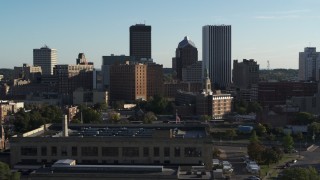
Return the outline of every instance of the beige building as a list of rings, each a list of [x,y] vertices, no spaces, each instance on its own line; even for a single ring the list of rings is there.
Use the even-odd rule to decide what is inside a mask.
[[[125,126],[121,125],[92,125],[88,126],[82,125],[77,125],[66,127],[67,131],[61,132],[61,125],[46,125],[46,128],[40,128],[24,134],[20,136],[14,136],[10,139],[11,153],[11,165],[13,166],[18,163],[31,164],[53,163],[60,159],[74,159],[77,163],[84,164],[146,164],[150,165],[154,164],[173,165],[198,165],[205,164],[207,169],[211,169],[212,163],[212,146],[211,137],[206,130],[208,125],[169,124],[147,125],[132,125],[129,124]]]
[[[73,93],[73,104],[78,105],[85,104],[90,106],[99,103],[104,103],[108,104],[108,93],[107,91],[89,90],[85,90],[82,88],[77,88]]]
[[[0,121],[1,123],[0,124],[5,120],[6,116],[12,113],[16,113],[20,108],[24,108],[24,103],[22,102],[5,101],[4,101],[0,101],[0,115],[1,121]]]
[[[40,66],[42,70],[42,74],[45,75],[52,75],[54,66],[57,64],[57,50],[55,49],[51,49],[47,46],[45,46],[38,49],[33,49],[33,65],[36,66]]]
[[[27,64],[23,64],[23,66],[21,67],[14,67],[14,79],[19,79],[30,80],[31,82],[39,80],[40,77],[41,79],[42,70],[40,66],[31,66]]]

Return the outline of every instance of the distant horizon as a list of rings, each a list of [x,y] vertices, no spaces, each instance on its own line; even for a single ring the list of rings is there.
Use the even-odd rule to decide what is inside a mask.
[[[15,66],[22,66],[23,62],[33,66],[33,57],[32,50],[47,45],[51,48],[57,49],[58,59],[58,64],[75,64],[78,53],[84,53],[89,61],[94,62],[96,68],[101,68],[102,56],[113,54],[118,55],[129,55],[129,29],[131,25],[142,24],[150,25],[152,29],[152,57],[156,63],[161,64],[167,68],[171,68],[171,60],[179,43],[186,36],[190,37],[198,49],[198,59],[202,61],[202,27],[206,25],[218,25],[223,24],[232,26],[232,60],[253,59],[259,64],[261,69],[267,69],[269,60],[271,69],[298,69],[299,52],[303,52],[305,47],[317,47],[318,41],[320,44],[320,34],[316,30],[320,28],[320,24],[316,23],[320,18],[320,13],[317,8],[320,4],[318,0],[282,0],[257,1],[251,0],[243,2],[232,0],[227,2],[215,0],[191,1],[180,0],[172,1],[167,0],[161,1],[154,1],[142,0],[136,1],[120,0],[98,1],[75,0],[63,1],[29,1],[0,1],[0,19],[2,23],[0,38],[2,43],[0,45],[1,51],[0,55],[1,67],[11,69]]]

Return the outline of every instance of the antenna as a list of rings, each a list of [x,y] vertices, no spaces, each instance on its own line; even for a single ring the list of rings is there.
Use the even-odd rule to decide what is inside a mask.
[[[268,59],[267,62],[267,70],[270,70],[270,63]]]
[[[144,24],[146,24],[146,21],[144,19]]]

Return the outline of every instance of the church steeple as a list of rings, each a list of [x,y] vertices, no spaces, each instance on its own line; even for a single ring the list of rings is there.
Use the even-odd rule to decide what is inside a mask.
[[[208,75],[208,70],[207,68],[203,71],[205,71],[204,73],[203,84],[203,88],[204,92],[208,93],[212,93],[211,81]]]

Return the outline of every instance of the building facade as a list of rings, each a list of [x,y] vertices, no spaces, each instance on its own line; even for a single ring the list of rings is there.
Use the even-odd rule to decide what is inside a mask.
[[[33,65],[41,67],[43,76],[44,75],[53,75],[53,69],[54,67],[57,63],[57,50],[55,49],[51,49],[47,46],[45,46],[39,49],[33,49]]]
[[[231,82],[231,25],[207,25],[202,27],[202,42],[203,68],[202,72],[204,72],[207,68],[209,72],[209,78],[211,79],[213,87],[216,89],[223,89],[229,86]]]
[[[241,89],[250,89],[253,84],[257,84],[259,81],[259,66],[256,61],[252,60],[254,59],[246,60],[248,59],[243,59],[243,62],[238,62],[238,60],[234,60],[233,63],[233,74],[232,78],[233,80],[233,84],[237,87]]]
[[[316,52],[316,48],[314,47],[306,47],[304,50],[304,52],[300,52],[299,55],[299,80],[306,81],[319,81],[320,63],[320,52]]]
[[[101,68],[103,83],[103,88],[109,90],[110,86],[110,66],[114,64],[124,64],[127,62],[133,62],[135,61],[135,57],[128,56],[122,55],[116,55],[112,54],[109,56],[102,56],[102,64]]]
[[[318,92],[318,84],[314,82],[260,82],[258,85],[258,102],[263,106],[267,106],[284,105],[286,104],[286,100],[290,99],[291,97],[295,97],[312,96],[316,93]]]
[[[110,67],[110,100],[113,101],[134,101],[138,99],[147,100],[147,66],[148,65],[139,63],[137,64],[132,64],[126,63],[128,64],[115,64]]]
[[[72,95],[74,91],[78,88],[82,88],[86,90],[92,90],[93,88],[93,73],[94,67],[93,63],[87,62],[86,61],[75,65],[56,65],[54,68],[54,75],[57,79],[57,84],[56,84],[58,92],[63,95],[64,103],[70,104],[72,101]]]
[[[74,159],[79,164],[129,164],[136,165],[140,164],[149,165],[157,164],[172,165],[200,165],[205,164],[206,168],[211,170],[212,166],[212,145],[211,138],[206,131],[206,125],[191,125],[175,124],[169,125],[141,125],[137,126],[131,125],[124,126],[114,125],[107,126],[103,125],[93,125],[89,127],[80,125],[72,126],[67,127],[70,132],[65,132],[61,131],[61,126],[49,125],[26,133],[21,136],[15,136],[10,139],[11,151],[11,165],[13,166],[18,163],[31,164],[53,163],[60,159]]]
[[[138,24],[130,26],[130,56],[134,56],[137,60],[141,60],[141,58],[144,58],[149,59],[152,57],[151,52],[151,26],[148,26],[144,24]]]
[[[177,78],[180,80],[182,80],[182,69],[197,62],[198,60],[198,52],[196,47],[194,43],[186,36],[178,45],[178,46],[176,49],[176,58],[175,56],[176,63],[176,67],[175,71],[177,72]]]
[[[183,68],[182,69],[182,81],[185,82],[201,83],[202,81],[202,61],[197,61],[197,62],[191,65],[187,66]]]
[[[14,67],[14,79],[19,79],[30,80],[32,82],[39,81],[41,77],[42,71],[41,67],[39,66],[31,66],[27,64],[23,64],[23,66],[21,67]]]

